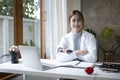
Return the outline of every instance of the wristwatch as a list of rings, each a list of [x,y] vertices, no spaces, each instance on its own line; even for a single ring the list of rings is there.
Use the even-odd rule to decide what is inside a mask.
[[[65,53],[70,54],[74,51],[70,50],[66,50],[68,51]]]

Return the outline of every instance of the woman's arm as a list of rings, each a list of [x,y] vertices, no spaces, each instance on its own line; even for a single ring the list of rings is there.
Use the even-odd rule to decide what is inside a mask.
[[[94,36],[91,36],[87,39],[87,44],[85,46],[86,47],[86,50],[83,50],[83,51],[76,51],[76,54],[78,54],[78,58],[84,61],[86,61],[86,62],[95,62],[97,60],[97,47],[96,47],[96,39],[94,38]],[[78,53],[77,53],[78,52]]]
[[[89,53],[88,52],[87,50],[77,50],[73,52],[77,53],[75,54],[78,55],[83,55],[83,56]]]
[[[73,60],[77,58],[76,53],[72,52],[68,45],[68,42],[66,37],[63,37],[60,42],[57,48],[56,59],[57,60],[60,62],[65,62]],[[70,51],[71,51],[71,52],[70,53]]]

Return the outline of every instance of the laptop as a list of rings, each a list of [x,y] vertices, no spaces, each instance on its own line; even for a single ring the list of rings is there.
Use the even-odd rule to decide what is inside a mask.
[[[45,70],[52,69],[57,67],[59,66],[53,65],[52,66],[48,64],[49,65],[45,64],[43,65],[40,59],[40,56],[36,47],[28,46],[24,46],[20,45],[18,46],[21,54],[22,60],[23,65],[29,67],[37,69],[44,71]]]

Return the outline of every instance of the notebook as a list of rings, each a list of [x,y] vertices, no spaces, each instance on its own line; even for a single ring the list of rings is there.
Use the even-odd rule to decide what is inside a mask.
[[[49,65],[45,64],[43,65],[40,59],[40,56],[36,47],[26,46],[18,45],[20,46],[18,46],[21,54],[22,60],[23,65],[29,67],[41,70],[43,71],[44,70],[52,69],[57,67],[59,66],[53,65]],[[50,63],[49,62],[49,64],[50,64]]]
[[[97,66],[100,67],[101,70],[108,71],[116,72],[120,72],[120,64],[118,63],[114,63],[110,62],[112,63],[108,62],[105,62],[100,65]]]

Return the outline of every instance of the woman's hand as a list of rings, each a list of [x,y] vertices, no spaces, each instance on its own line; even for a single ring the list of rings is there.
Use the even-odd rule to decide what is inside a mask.
[[[64,49],[61,47],[59,47],[57,51],[57,52],[68,53],[69,54],[73,52],[72,50],[68,48]]]
[[[68,50],[72,50],[68,48],[66,48],[65,50],[64,48],[64,53],[67,53]]]
[[[88,51],[86,50],[75,50],[77,51],[73,51],[78,55],[84,55],[88,54]]]

